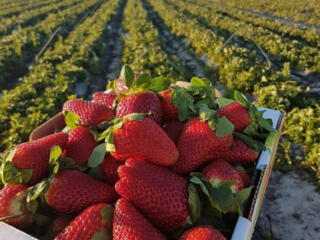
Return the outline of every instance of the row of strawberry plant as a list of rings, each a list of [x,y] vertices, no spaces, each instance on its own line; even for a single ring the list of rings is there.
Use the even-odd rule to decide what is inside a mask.
[[[149,0],[150,3],[163,20],[166,25],[170,28],[172,33],[178,36],[188,39],[190,46],[194,48],[197,53],[201,55],[205,54],[210,59],[214,60],[219,81],[223,83],[230,88],[246,91],[253,94],[257,99],[258,105],[286,111],[295,111],[292,109],[299,109],[297,114],[301,114],[306,109],[310,108],[317,109],[318,105],[314,99],[308,98],[308,95],[298,86],[296,82],[290,79],[290,71],[289,64],[285,64],[282,71],[274,71],[256,60],[254,51],[249,51],[233,45],[228,45],[221,49],[224,42],[224,38],[215,34],[215,32],[201,26],[196,20],[189,18],[164,1],[157,1]],[[315,138],[309,145],[312,146],[317,146],[318,142]],[[304,145],[303,148],[308,155],[309,146]],[[311,126],[314,132],[320,132],[315,126]],[[293,132],[289,135],[289,140],[294,141],[292,137]],[[290,127],[286,127],[285,132],[290,129]]]
[[[1,0],[0,3],[0,8],[1,10],[8,9],[14,7],[22,6],[28,4],[29,0],[19,0],[15,1],[9,0]]]
[[[261,46],[268,55],[271,60],[275,60],[277,62],[281,62],[285,61],[290,62],[291,67],[294,69],[298,68],[305,71],[318,72],[320,71],[320,53],[319,48],[305,45],[297,41],[293,41],[262,27],[257,27],[252,24],[243,21],[235,17],[231,17],[226,14],[224,15],[221,8],[215,5],[210,4],[205,0],[200,0],[195,4],[188,1],[188,3],[178,0],[167,0],[182,10],[188,11],[194,17],[197,19],[201,18],[212,27],[217,28],[222,31],[228,32],[227,37],[228,37],[235,33],[243,39],[243,44],[245,45],[253,41]],[[206,4],[207,8],[199,8],[199,4]]]
[[[81,0],[62,0],[64,1],[57,0],[53,0],[52,3],[46,6],[28,11],[23,12],[23,13],[6,18],[1,19],[0,30],[0,35],[4,36],[5,35],[9,33],[14,29],[18,28],[21,26],[23,27],[27,25],[31,25],[40,21],[44,18],[50,13],[65,9],[80,1]]]
[[[22,141],[26,141],[31,131],[40,124],[61,110],[61,106],[72,93],[75,87],[76,83],[90,79],[90,74],[98,70],[99,62],[99,58],[103,53],[101,51],[110,20],[117,10],[120,0],[109,0],[101,5],[101,6],[92,16],[87,18],[84,22],[76,27],[65,40],[59,39],[53,48],[46,51],[39,63],[32,68],[27,76],[23,77],[20,84],[10,91],[3,91],[3,96],[0,100],[0,136],[1,150],[4,150],[13,145]]]
[[[251,0],[223,0],[222,3],[230,5],[228,6],[233,6],[246,9],[251,9],[260,12],[265,12],[269,14],[299,22],[314,25],[319,25],[320,19],[320,4],[318,0],[311,0],[307,1],[301,0],[292,0],[288,2],[287,0],[274,1],[272,0],[259,1]]]
[[[282,22],[257,15],[249,11],[239,9],[239,8],[232,7],[219,2],[211,1],[198,1],[192,0],[192,2],[197,3],[201,3],[203,7],[214,8],[218,8],[222,10],[225,14],[231,14],[232,16],[236,16],[239,20],[247,22],[256,26],[260,26],[275,32],[286,37],[293,39],[301,40],[307,44],[312,46],[316,46],[320,47],[320,37],[319,33],[315,28],[311,29],[307,28],[303,28],[300,26],[287,24]],[[223,9],[219,7],[221,5]],[[225,12],[227,8],[227,13]]]
[[[0,39],[0,89],[9,81],[12,86],[13,76],[19,76],[20,69],[26,68],[27,65],[45,44],[53,33],[59,26],[64,28],[60,29],[60,33],[65,33],[65,31],[70,29],[83,15],[87,11],[91,10],[95,4],[97,4],[98,0],[88,0],[90,1],[80,2],[66,9],[55,14],[51,14],[44,20],[33,26],[22,28],[7,36]]]
[[[44,1],[38,0],[36,1],[28,2],[25,4],[14,5],[9,8],[3,8],[5,9],[0,8],[0,17],[6,17],[11,16],[14,14],[16,15],[24,11],[28,11],[32,9],[38,8],[49,4],[53,1],[51,0],[46,0]],[[1,4],[6,4],[4,3],[0,3]]]
[[[184,79],[185,73],[184,67],[172,56],[168,55],[163,49],[164,47],[159,39],[159,34],[157,30],[147,18],[147,13],[140,1],[129,0],[125,9],[123,27],[126,33],[123,39],[123,49],[122,62],[131,64],[134,70],[144,73],[148,73],[153,76],[157,76],[161,75],[166,77],[175,81]]]

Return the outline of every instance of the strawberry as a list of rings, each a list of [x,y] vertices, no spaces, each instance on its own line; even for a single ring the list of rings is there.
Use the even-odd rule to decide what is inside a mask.
[[[197,117],[191,119],[187,121],[179,139],[178,144],[179,154],[179,158],[173,167],[174,172],[181,174],[186,174],[197,169],[199,167],[211,159],[212,154],[226,151],[231,145],[233,140],[233,135],[231,134],[223,137],[219,137],[216,135],[216,131],[212,130],[209,125],[207,121],[202,121]]]
[[[237,131],[241,131],[250,124],[251,120],[250,121],[250,116],[248,110],[242,105],[238,102],[234,102],[229,104],[228,105],[217,110],[217,114],[221,117],[225,116],[227,119],[235,125],[235,130]]]
[[[117,97],[117,95],[111,90],[106,91],[108,92],[95,92],[93,95],[93,102],[103,104],[112,109],[115,101]]]
[[[80,126],[79,126],[68,132],[68,134],[69,138],[66,147],[65,151],[63,155],[69,157],[73,159],[77,165],[85,164],[88,160],[93,150],[98,144],[99,143],[95,140],[88,127]]]
[[[69,215],[59,215],[54,218],[52,225],[52,232],[56,234],[60,232],[72,221],[73,217]]]
[[[32,225],[33,221],[33,213],[34,213],[32,209],[28,208],[29,207],[26,203],[26,193],[27,187],[22,184],[7,184],[4,188],[0,190],[0,219],[3,218],[2,220],[11,225],[18,227],[28,227]],[[7,221],[3,219],[8,218]]]
[[[108,121],[115,116],[112,110],[108,107],[102,104],[78,99],[73,99],[65,102],[63,106],[63,111],[67,111],[72,112],[76,114],[80,117],[81,123],[85,125],[94,125],[94,126],[98,125],[103,122]]]
[[[148,239],[157,240],[164,240],[166,239],[159,230],[154,227],[130,202],[122,198],[117,201],[115,207],[113,219],[113,240],[127,240],[131,239],[140,240],[150,240]]]
[[[111,152],[111,155],[115,158],[121,160],[125,160],[130,157],[139,157],[147,159],[152,162],[159,165],[165,166],[169,166],[174,164],[178,157],[179,153],[175,145],[160,126],[153,121],[147,118],[136,120],[128,119],[124,118],[122,126],[114,131],[113,132],[115,151]]]
[[[112,239],[111,229],[112,227],[112,222],[113,208],[111,205],[104,203],[100,203],[89,207],[82,212],[72,221],[70,223],[58,236],[56,236],[55,240],[73,240],[78,239],[76,240],[106,239]]]
[[[180,238],[178,239],[181,240],[226,240],[226,238],[218,231],[211,226],[209,225],[201,225],[192,228],[184,232]]]
[[[123,165],[122,164],[119,160],[115,159],[110,155],[107,155],[101,165],[101,172],[103,179],[112,184],[114,184],[119,180],[119,176],[117,171],[119,166]]]
[[[161,97],[161,102],[164,114],[165,119],[169,119],[176,120],[178,119],[178,107],[171,102],[171,90],[166,90],[158,93],[162,98]]]
[[[161,103],[159,99],[155,93],[149,91],[145,92],[136,93],[121,97],[120,101],[118,103],[116,111],[116,115],[117,117],[121,117],[127,115],[131,113],[147,113],[151,112],[151,114],[149,118],[155,121],[159,124],[161,123],[163,114],[162,112],[162,108]]]
[[[167,134],[172,140],[173,142],[177,143],[178,141],[184,126],[184,123],[181,122],[177,120],[171,120],[165,123],[164,129]]]
[[[250,176],[244,168],[236,168],[236,169],[240,176],[243,182],[244,186],[245,187],[249,187],[251,184],[251,178]]]
[[[215,185],[219,186],[220,182],[223,181],[233,181],[235,182],[231,187],[233,192],[237,192],[243,189],[244,185],[242,179],[240,175],[235,169],[235,168],[231,166],[228,162],[221,160],[215,160],[206,167],[204,168],[202,172],[203,176],[209,180],[213,185]]]
[[[13,149],[14,153],[13,157],[11,161],[14,166],[21,170],[28,169],[32,169],[32,174],[30,178],[25,183],[32,184],[36,183],[42,179],[47,176],[49,168],[49,161],[50,151],[52,147],[56,145],[64,148],[68,140],[68,134],[64,133],[56,133],[30,142],[26,142],[18,145]]]
[[[116,200],[117,196],[113,188],[107,184],[96,180],[92,178],[88,175],[79,171],[75,170],[66,170],[53,177],[50,182],[47,192],[45,194],[46,203],[55,210],[62,213],[70,213],[82,210],[91,205],[101,202],[112,202]]]
[[[187,181],[183,178],[165,168],[153,164],[147,161],[131,158],[126,161],[125,165],[119,167],[118,171],[120,179],[116,184],[115,188],[119,195],[131,202],[154,224],[162,230],[166,232],[169,232],[183,226],[186,222],[189,214],[188,211],[188,204]]]
[[[233,144],[231,148],[215,157],[216,158],[225,160],[229,162],[236,163],[254,162],[258,158],[259,154],[251,149],[242,141],[238,139],[235,139]]]

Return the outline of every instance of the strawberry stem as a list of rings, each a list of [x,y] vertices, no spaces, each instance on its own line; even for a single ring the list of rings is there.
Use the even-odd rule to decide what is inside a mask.
[[[13,219],[18,218],[24,215],[23,214],[22,212],[21,214],[10,216],[8,216],[0,218],[0,222],[1,222]]]

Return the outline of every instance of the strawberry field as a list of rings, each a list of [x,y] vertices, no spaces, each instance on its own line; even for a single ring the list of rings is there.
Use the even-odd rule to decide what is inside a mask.
[[[181,81],[192,82],[188,93],[178,90],[172,94],[175,102],[183,111],[179,109],[179,120],[185,123],[196,112],[207,121],[218,110],[211,95],[212,86],[227,99],[237,100],[250,111],[251,120],[255,119],[260,125],[244,132],[259,143],[250,145],[257,153],[273,134],[269,126],[246,100],[244,96],[256,106],[280,110],[286,113],[285,122],[274,167],[282,171],[299,169],[307,172],[314,182],[320,181],[320,2],[316,0],[308,1],[268,1],[239,0],[88,0],[84,1],[74,0],[0,0],[0,152],[7,157],[11,148],[28,140],[32,131],[62,110],[74,112],[64,103],[78,98],[97,102],[106,100],[97,93],[111,88],[116,93],[110,106],[122,96],[119,85],[130,91],[139,91],[147,89],[163,100],[168,96],[163,92],[170,85]],[[94,128],[97,133],[94,137],[100,141],[105,140],[106,149],[114,149],[113,138],[104,127]],[[132,175],[141,174],[139,168],[159,174],[153,166],[131,161]],[[139,218],[143,218],[129,202],[119,201],[117,205]],[[173,147],[169,157],[152,161],[165,167],[173,165],[174,151]],[[201,165],[189,168],[181,164],[175,171],[181,174],[189,173]],[[206,184],[202,176],[193,175],[194,186]],[[153,120],[160,124],[163,116],[152,109],[147,109],[155,116]],[[209,126],[222,124],[227,130],[230,122],[221,122],[215,116],[215,123],[209,121]],[[65,117],[73,127],[78,116],[71,113]],[[115,80],[121,75],[132,80],[122,85]],[[117,154],[120,159],[133,157],[125,151]],[[159,233],[146,224],[157,240],[161,238]],[[130,112],[117,110],[116,117],[123,117]],[[92,160],[88,164],[96,167],[103,163],[101,158],[99,162]],[[162,220],[151,218],[163,231]],[[182,127],[167,123],[165,130]],[[38,183],[40,179],[33,176],[28,184]],[[80,119],[83,125],[91,125],[91,120]],[[2,175],[0,186],[4,186],[8,179]],[[119,194],[127,194],[125,187],[119,187]],[[124,219],[120,209],[118,213],[119,223]],[[108,200],[117,198],[111,190]],[[80,165],[88,161],[90,154],[84,160],[76,163]],[[119,179],[117,175],[111,177],[113,184]],[[130,76],[131,69],[138,73],[135,77]],[[231,102],[219,102],[220,108]],[[130,66],[129,70],[121,70],[123,65]],[[23,176],[19,172],[20,182],[25,183]],[[245,128],[234,126],[236,132]],[[238,134],[238,138],[244,141],[244,135]],[[5,159],[0,170],[4,173]],[[112,167],[117,169],[118,164],[114,161]],[[94,153],[101,156],[101,148]],[[171,179],[170,173],[163,173],[166,177]],[[244,185],[233,188],[246,189]],[[84,210],[80,207],[70,212]],[[101,122],[111,119],[107,116]],[[58,144],[63,150],[64,143]],[[94,208],[86,210],[89,214]],[[178,140],[174,133],[171,137]],[[228,133],[219,133],[225,137]],[[81,177],[71,174],[76,179]],[[250,158],[256,160],[257,155]],[[96,208],[106,208],[101,205]]]

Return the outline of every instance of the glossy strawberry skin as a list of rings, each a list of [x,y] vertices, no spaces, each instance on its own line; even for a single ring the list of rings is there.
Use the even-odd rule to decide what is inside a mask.
[[[173,120],[178,120],[178,107],[172,104],[171,101],[171,90],[166,90],[158,93],[162,98],[161,97],[161,102],[164,114],[164,118],[168,120],[170,119]]]
[[[111,155],[107,155],[101,165],[101,170],[102,178],[106,181],[111,184],[115,184],[119,179],[119,176],[117,171],[118,169],[122,164],[123,163],[116,159],[114,159]]]
[[[224,137],[217,137],[215,132],[209,126],[207,122],[202,122],[197,116],[196,118],[190,119],[185,125],[178,142],[179,158],[173,167],[173,171],[179,174],[186,174],[196,170],[199,167],[204,164],[211,159],[212,154],[217,153],[223,152],[228,149],[232,145],[233,139],[233,135],[231,134]]]
[[[26,193],[27,187],[22,184],[8,184],[0,190],[0,218],[24,214],[20,217],[16,218],[5,221],[7,223],[13,226],[18,227],[29,227],[33,222],[33,214],[26,209]]]
[[[249,187],[251,184],[251,178],[248,174],[245,169],[240,170],[236,169],[240,176],[243,182],[244,186],[245,187]]]
[[[158,165],[165,166],[169,166],[174,164],[178,157],[179,153],[175,145],[160,126],[156,123],[148,118],[144,118],[142,121],[132,120],[124,120],[122,127],[118,129],[113,132],[115,149],[116,151],[110,153],[113,157],[119,160],[125,160],[130,157],[135,157],[147,159],[152,162]]]
[[[88,175],[79,171],[75,170],[67,170],[60,173],[51,180],[48,190],[45,195],[45,198],[48,205],[55,210],[62,213],[71,213],[75,212],[80,211],[91,205],[101,202],[111,203],[117,199],[117,195],[112,187],[105,183],[96,180],[92,178]]]
[[[69,139],[64,153],[63,156],[69,157],[73,159],[77,165],[85,164],[88,160],[93,150],[98,144],[99,143],[95,140],[88,127],[83,126],[79,126],[68,132]]]
[[[115,116],[112,110],[108,107],[102,104],[78,99],[73,99],[65,102],[63,106],[63,111],[69,111],[74,113],[78,115],[80,118],[81,123],[85,125],[92,125],[96,126],[103,122],[108,121]]]
[[[159,99],[155,93],[151,92],[143,92],[141,93],[137,93],[130,95],[121,97],[121,98],[117,105],[116,116],[118,117],[122,117],[131,113],[147,113],[151,112],[152,114],[153,115],[147,117],[153,120],[159,124],[162,122],[162,118],[163,114],[161,103]]]
[[[190,229],[183,233],[179,240],[226,240],[226,238],[218,231],[209,225],[200,225],[202,226],[197,226]]]
[[[232,163],[240,163],[253,162],[258,159],[259,154],[250,149],[247,145],[240,140],[239,139],[235,139],[233,144],[231,148],[230,148],[222,154],[218,154],[215,158],[216,159],[222,159]]]
[[[235,183],[232,187],[233,192],[237,192],[243,189],[244,185],[240,174],[235,170],[236,169],[227,162],[222,160],[215,160],[206,167],[203,169],[202,173],[204,177],[211,181],[216,180],[217,182],[222,181],[235,181]]]
[[[16,151],[12,160],[12,162],[17,168],[22,169],[32,169],[32,177],[28,180],[27,184],[34,184],[36,183],[48,175],[49,165],[49,161],[50,151],[52,147],[56,145],[61,147],[62,149],[66,146],[68,139],[68,134],[64,133],[57,133],[33,141],[20,144],[15,147]]]
[[[122,198],[116,202],[113,220],[113,240],[162,240],[166,239],[159,230],[154,227],[130,202]]]
[[[114,101],[116,100],[117,96],[113,91],[108,91],[110,92],[95,92],[93,95],[93,102],[98,103],[105,105],[111,109],[113,108]]]
[[[235,125],[235,130],[237,131],[241,131],[250,124],[251,120],[250,121],[250,116],[248,110],[242,105],[238,102],[235,102],[217,110],[217,114],[221,117],[225,116],[227,119]]]
[[[111,231],[112,225],[112,213],[113,209],[111,205],[104,203],[99,203],[89,207],[82,212],[72,221],[70,223],[55,239],[56,240],[90,240],[99,232],[103,229],[105,230],[105,235],[101,236],[101,238],[96,239],[112,239]]]
[[[147,161],[146,161],[131,158],[127,160],[125,165],[119,167],[118,172],[121,179],[116,183],[115,188],[119,195],[132,203],[136,207],[158,228],[165,232],[169,232],[177,229],[186,223],[188,215],[188,203],[187,182],[185,179],[163,167],[157,166]]]
[[[177,143],[184,127],[184,123],[181,122],[177,120],[171,120],[167,121],[164,127],[164,129],[167,134],[172,140],[173,142]]]

